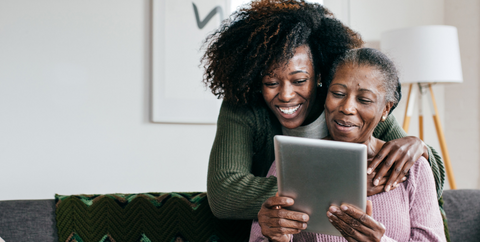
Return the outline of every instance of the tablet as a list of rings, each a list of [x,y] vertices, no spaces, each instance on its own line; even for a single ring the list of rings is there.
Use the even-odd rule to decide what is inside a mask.
[[[326,213],[331,204],[350,203],[365,211],[367,193],[366,189],[367,169],[367,147],[362,144],[333,141],[277,135],[274,139],[275,153],[279,195],[293,198],[295,202],[293,206],[286,208],[292,210],[307,213],[310,217],[306,231],[337,236],[343,236],[329,221]]]

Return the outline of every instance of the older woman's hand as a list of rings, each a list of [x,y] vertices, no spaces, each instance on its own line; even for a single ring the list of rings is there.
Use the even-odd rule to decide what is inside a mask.
[[[304,213],[287,210],[282,207],[290,207],[294,204],[294,200],[287,197],[279,197],[277,196],[268,198],[263,204],[258,216],[258,220],[261,227],[262,234],[272,241],[290,241],[290,235],[299,233],[307,227],[307,223],[309,219],[308,215]]]
[[[335,228],[344,236],[346,240],[351,242],[356,241],[380,241],[385,232],[385,227],[371,217],[373,209],[371,201],[367,201],[367,208],[365,213],[354,206],[347,204],[343,204],[339,207],[331,205],[327,214],[330,221]]]
[[[367,173],[370,174],[376,170],[378,171],[372,183],[376,186],[380,184],[382,179],[388,176],[387,174],[390,170],[391,172],[385,185],[384,191],[388,191],[397,187],[397,185],[405,180],[405,176],[416,161],[423,155],[428,160],[428,149],[424,142],[418,138],[413,136],[408,136],[385,143],[382,148],[377,154],[368,167]]]

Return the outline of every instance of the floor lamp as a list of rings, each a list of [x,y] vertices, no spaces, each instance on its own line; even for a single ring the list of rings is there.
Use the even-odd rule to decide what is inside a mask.
[[[419,123],[419,136],[423,141],[423,113],[422,100],[425,96],[429,96],[429,105],[431,110],[445,165],[447,176],[451,189],[456,189],[456,185],[453,173],[443,130],[441,125],[438,111],[432,89],[432,83],[463,82],[458,40],[457,29],[451,26],[436,25],[434,26],[422,26],[393,30],[382,33],[381,38],[381,48],[383,52],[390,56],[399,67],[401,83],[409,83],[409,89],[403,129],[407,132],[415,104],[417,95],[418,95]]]

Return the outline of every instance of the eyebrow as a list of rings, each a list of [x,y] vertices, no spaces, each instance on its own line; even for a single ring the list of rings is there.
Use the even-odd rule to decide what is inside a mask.
[[[362,89],[358,89],[362,92],[369,92],[375,94],[372,90],[364,88],[360,88]]]
[[[339,85],[345,88],[347,88],[347,86],[345,84],[335,83],[330,85],[333,85],[331,86],[335,85]]]
[[[372,89],[361,88],[360,87],[359,91],[364,92],[369,92],[374,94],[376,93],[371,90]],[[346,88],[348,87],[344,84],[338,83],[334,83],[333,85],[332,83],[332,87],[334,85],[338,85],[343,87]]]
[[[299,73],[301,73],[310,74],[306,71],[302,70],[298,70],[296,71],[290,72],[289,75],[293,75]]]

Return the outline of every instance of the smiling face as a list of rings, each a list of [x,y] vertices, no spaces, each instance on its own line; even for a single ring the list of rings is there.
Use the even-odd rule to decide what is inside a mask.
[[[338,67],[333,80],[329,87],[325,105],[325,110],[327,126],[331,137],[335,140],[358,143],[367,143],[371,137],[375,128],[382,117],[388,115],[393,103],[384,101],[386,94],[382,78],[378,70],[373,67],[353,65],[348,63]]]
[[[304,45],[297,48],[293,57],[289,60],[287,65],[279,65],[279,67],[270,71],[268,75],[264,76],[262,80],[262,92],[264,100],[283,126],[290,129],[295,128],[312,121],[319,116],[319,111],[322,105],[316,102],[316,94],[317,82],[315,75],[309,47]]]

